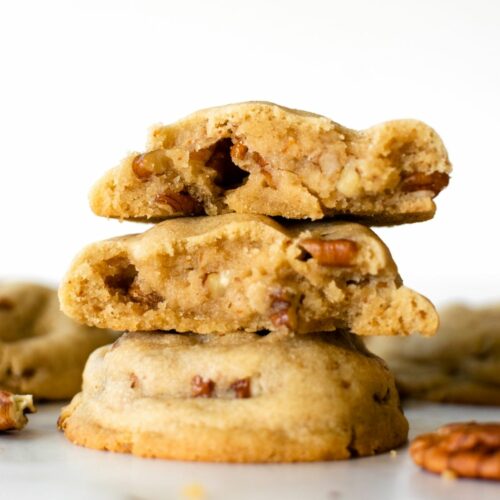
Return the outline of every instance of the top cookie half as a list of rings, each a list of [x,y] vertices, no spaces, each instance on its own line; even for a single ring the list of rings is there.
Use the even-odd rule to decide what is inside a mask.
[[[155,127],[152,131],[146,153],[132,153],[117,167],[107,172],[95,185],[90,196],[91,208],[98,215],[123,219],[156,220],[185,215],[214,215],[232,212],[258,214],[296,219],[318,219],[335,216],[347,216],[373,224],[397,224],[432,219],[436,209],[433,199],[448,183],[451,169],[446,150],[440,138],[432,128],[417,120],[398,120],[384,123],[363,131],[347,129],[325,117],[264,102],[249,102],[223,106],[199,111],[171,125]]]

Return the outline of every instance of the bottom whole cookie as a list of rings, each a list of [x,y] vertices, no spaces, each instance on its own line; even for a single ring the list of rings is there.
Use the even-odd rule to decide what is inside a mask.
[[[90,357],[85,370],[83,389],[61,413],[59,426],[74,443],[92,448],[131,453],[142,456],[184,460],[239,462],[283,462],[343,459],[374,454],[392,449],[407,441],[408,424],[401,410],[393,378],[383,362],[365,350],[353,335],[346,333],[324,334],[279,338],[274,333],[264,337],[250,334],[211,335],[149,333],[126,333],[112,346],[101,347]]]

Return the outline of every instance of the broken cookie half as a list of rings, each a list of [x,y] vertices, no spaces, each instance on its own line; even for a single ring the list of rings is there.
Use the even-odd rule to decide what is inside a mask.
[[[80,322],[100,327],[131,331],[171,330],[201,333],[257,332],[262,330],[304,333],[348,328],[359,335],[434,334],[439,323],[435,308],[426,298],[403,286],[395,264],[386,246],[371,230],[359,224],[340,222],[306,223],[283,226],[264,216],[227,214],[223,216],[174,219],[162,222],[142,234],[120,237],[89,245],[74,261],[60,288],[61,307],[66,314]]]
[[[384,123],[363,131],[347,129],[325,117],[264,102],[247,102],[199,111],[174,124],[154,128],[146,152],[131,154],[117,167],[109,171],[93,188],[90,198],[91,207],[97,215],[123,219],[154,220],[187,215],[213,215],[231,212],[259,214],[296,219],[320,219],[327,216],[348,216],[374,224],[396,224],[431,219],[435,212],[434,197],[448,184],[451,168],[445,147],[436,132],[424,123],[414,120],[398,120]]]

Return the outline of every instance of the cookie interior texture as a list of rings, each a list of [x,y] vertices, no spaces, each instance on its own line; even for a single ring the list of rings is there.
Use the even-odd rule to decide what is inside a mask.
[[[242,462],[268,462],[340,459],[377,453],[397,447],[406,441],[408,425],[401,409],[393,378],[384,363],[364,349],[355,336],[342,332],[335,335],[316,334],[283,338],[275,334],[264,335],[235,333],[227,335],[163,334],[163,333],[125,333],[114,345],[98,349],[89,359],[84,374],[83,389],[61,413],[59,425],[71,441],[87,447],[132,453],[143,456],[188,460]]]
[[[476,308],[459,304],[446,307],[440,312],[441,324],[438,332],[431,340],[416,337],[406,338],[380,338],[367,340],[368,348],[386,360],[396,377],[401,393],[406,396],[437,401],[468,404],[500,405],[500,305]]]
[[[451,168],[445,148],[435,131],[423,123],[415,120],[400,120],[384,123],[363,131],[350,130],[324,117],[263,102],[249,102],[202,110],[172,125],[154,127],[146,153],[133,153],[117,167],[109,171],[94,187],[90,196],[91,207],[97,215],[126,219],[162,219],[175,216],[202,214],[214,215],[230,212],[259,214],[299,219],[303,218],[320,219],[326,216],[350,216],[368,221],[372,224],[394,224],[431,219],[435,211],[434,197],[447,185]]]
[[[59,303],[56,290],[32,283],[0,283],[0,389],[23,394],[32,394],[38,399],[65,399],[71,397],[80,390],[83,370],[87,358],[93,350],[116,339],[116,334],[107,330],[101,330],[80,325],[67,317],[59,309]]]
[[[360,335],[392,335],[416,332],[431,336],[439,325],[435,309],[426,298],[403,286],[395,264],[386,246],[370,229],[355,223],[308,223],[285,227],[264,216],[229,214],[223,216],[176,219],[163,222],[142,234],[117,238],[89,245],[74,261],[60,288],[62,310],[76,320],[91,325],[129,331],[158,330],[192,331],[198,333],[228,333],[232,331],[288,330],[303,333],[347,328]]]

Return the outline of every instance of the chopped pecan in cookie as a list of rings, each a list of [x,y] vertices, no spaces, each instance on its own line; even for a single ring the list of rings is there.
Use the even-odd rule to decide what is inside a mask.
[[[237,380],[230,385],[231,389],[234,390],[235,396],[237,398],[251,398],[251,379],[248,377]]]
[[[135,373],[131,373],[129,377],[130,379],[130,388],[134,389],[135,388],[138,386],[139,382],[139,380],[136,374]]]
[[[239,142],[236,142],[231,146],[230,151],[231,157],[234,159],[240,160],[244,159],[248,151],[248,147],[246,147],[243,143]]]
[[[159,303],[163,302],[164,298],[155,291],[149,292],[147,293],[143,291],[137,286],[133,285],[129,291],[129,295],[132,301],[138,303],[145,305],[149,308],[156,309]]]
[[[358,249],[358,245],[354,241],[347,239],[337,239],[331,240],[316,238],[305,238],[298,245],[308,253],[321,265],[335,267],[349,267],[353,265]]]
[[[441,172],[434,172],[430,174],[426,174],[419,172],[417,172],[403,177],[401,184],[401,189],[403,192],[426,191],[430,191],[437,195],[449,184],[449,175]]]
[[[199,375],[195,375],[192,379],[191,384],[191,393],[192,397],[199,397],[208,398],[212,397],[215,387],[215,382],[210,379],[205,379]]]
[[[153,174],[160,174],[172,166],[172,160],[166,155],[164,150],[160,149],[138,155],[132,160],[132,170],[137,178],[143,181],[149,180]]]
[[[0,310],[10,311],[11,310],[15,307],[15,303],[10,299],[6,297],[0,297]]]
[[[194,215],[203,213],[203,205],[194,198],[186,191],[177,192],[168,191],[158,194],[155,198],[156,203],[164,205],[168,205],[177,213],[181,213],[187,215]]]
[[[293,331],[297,325],[297,314],[291,298],[284,290],[279,290],[271,294],[271,312],[270,317],[271,321],[275,327],[283,327]]]

